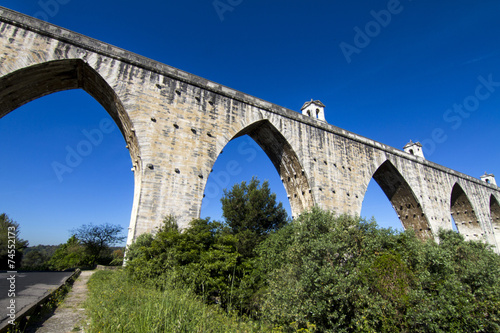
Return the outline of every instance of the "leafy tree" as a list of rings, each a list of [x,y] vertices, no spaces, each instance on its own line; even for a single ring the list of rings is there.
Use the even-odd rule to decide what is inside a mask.
[[[20,231],[19,224],[10,218],[3,212],[0,216],[0,270],[17,270],[21,265],[23,250],[28,247],[28,241],[23,240],[19,237]]]
[[[55,252],[49,261],[48,264],[51,269],[57,270],[61,271],[83,266],[89,265],[90,259],[85,252],[85,248],[77,237],[74,235],[72,235],[65,244],[61,244]]]
[[[84,247],[86,252],[90,259],[90,264],[93,265],[97,263],[100,256],[105,254],[111,245],[122,242],[126,237],[120,234],[123,228],[118,225],[113,225],[106,223],[107,224],[97,225],[89,224],[83,225],[72,232]]]
[[[253,177],[249,184],[243,181],[241,184],[235,184],[230,191],[224,190],[224,194],[221,200],[222,204],[223,216],[232,233],[238,237],[237,249],[245,257],[253,257],[255,248],[269,233],[277,230],[288,223],[288,216],[281,203],[276,202],[276,194],[271,193],[268,182],[265,180],[261,186],[258,179]]]

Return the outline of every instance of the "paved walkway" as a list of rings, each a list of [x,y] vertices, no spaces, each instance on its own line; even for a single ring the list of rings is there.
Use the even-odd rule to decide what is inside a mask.
[[[74,283],[72,289],[67,295],[62,304],[57,307],[53,315],[35,329],[27,332],[28,333],[55,333],[78,332],[86,332],[86,318],[83,306],[83,303],[87,296],[87,282],[94,271],[82,271],[80,275]]]

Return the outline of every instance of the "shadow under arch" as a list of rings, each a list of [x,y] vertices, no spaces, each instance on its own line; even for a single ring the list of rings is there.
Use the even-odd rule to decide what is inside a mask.
[[[231,140],[246,135],[250,137],[261,147],[273,164],[279,175],[285,188],[290,205],[293,218],[297,217],[301,213],[314,205],[314,201],[308,179],[296,153],[283,135],[271,124],[269,120],[266,119],[255,122],[236,133]]]
[[[492,194],[490,198],[490,213],[493,230],[497,246],[500,246],[500,204],[496,197]]]
[[[455,222],[459,233],[463,235],[468,239],[482,238],[483,232],[471,203],[461,186],[457,183],[455,183],[452,189],[450,201],[450,212]]]
[[[130,226],[133,230],[138,210],[141,179],[141,168],[139,147],[137,138],[134,132],[131,120],[118,96],[101,75],[81,59],[67,59],[63,60],[56,60],[30,66],[20,69],[0,77],[0,119],[21,106],[34,100],[47,95],[65,90],[82,89],[94,98],[110,115],[120,130],[127,144],[135,172],[134,198]],[[129,241],[134,233],[129,227]]]
[[[404,178],[389,160],[384,161],[375,172],[372,177],[377,183],[385,194],[391,203],[405,229],[413,229],[418,238],[423,239],[428,239],[433,237],[431,228],[426,216],[423,212],[422,208],[411,188]]]

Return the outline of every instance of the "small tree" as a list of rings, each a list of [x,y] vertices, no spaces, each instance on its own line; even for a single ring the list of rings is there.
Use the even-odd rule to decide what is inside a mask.
[[[81,266],[85,266],[89,264],[89,259],[85,252],[85,249],[82,245],[80,241],[77,237],[73,235],[68,240],[65,244],[61,244],[49,260],[48,264],[51,269],[57,270],[61,271]]]
[[[126,237],[120,234],[123,228],[118,225],[112,225],[107,223],[100,225],[86,224],[74,230],[73,233],[79,240],[84,247],[90,259],[90,264],[93,265],[97,262],[100,256],[112,245],[122,242]]]
[[[227,224],[238,238],[238,251],[245,257],[254,257],[254,248],[272,231],[276,231],[281,227],[288,223],[288,216],[281,202],[277,203],[276,198],[276,194],[271,193],[268,182],[264,181],[262,186],[257,178],[253,177],[249,184],[243,181],[241,184],[235,184],[230,191],[224,190],[224,195],[221,199],[222,204],[223,216]]]
[[[20,239],[19,235],[20,231],[18,223],[11,219],[3,212],[0,216],[0,270],[12,270],[17,269],[20,267],[24,249],[28,247],[28,241]]]

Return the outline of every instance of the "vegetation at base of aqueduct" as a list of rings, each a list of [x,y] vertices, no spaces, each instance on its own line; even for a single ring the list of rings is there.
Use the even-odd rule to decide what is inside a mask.
[[[243,217],[263,211],[272,212],[271,206],[280,211],[265,182],[261,188],[255,179],[248,185],[243,183],[226,192],[222,201],[232,209],[224,210],[225,223],[200,218],[191,222],[191,228],[181,232],[172,217],[166,218],[163,228],[154,235],[141,235],[129,249],[127,265],[124,272],[111,274],[125,274],[130,281],[157,293],[193,293],[197,295],[196,301],[206,303],[204,312],[215,307],[226,312],[228,323],[243,325],[239,329],[227,326],[226,332],[251,332],[259,322],[263,331],[290,332],[301,331],[340,332],[500,332],[500,257],[483,243],[466,241],[455,231],[439,231],[440,242],[419,240],[412,231],[396,232],[390,229],[378,228],[374,221],[367,221],[358,217],[340,216],[315,208],[302,214],[293,221],[274,223],[259,215],[242,223],[228,219],[229,213],[244,212]],[[156,328],[169,327],[162,316],[157,317],[149,304]],[[260,210],[258,202],[263,203],[268,195],[273,203]],[[172,297],[170,306],[184,307]],[[264,191],[258,195],[248,193]],[[193,331],[204,331],[199,327]],[[282,216],[273,213],[269,216]]]
[[[89,283],[89,296],[86,306],[90,321],[90,331],[105,332],[494,332],[500,331],[500,257],[484,243],[464,240],[461,235],[453,231],[439,231],[439,242],[419,240],[411,230],[401,232],[377,227],[375,221],[332,213],[315,208],[303,213],[291,222],[265,181],[261,186],[257,178],[248,183],[244,182],[223,193],[223,222],[206,219],[192,220],[190,228],[180,231],[173,216],[167,217],[161,229],[153,235],[142,234],[128,250],[126,267],[119,271],[101,271],[94,274]],[[74,260],[92,260],[91,254],[78,237],[72,237],[50,256],[63,267],[78,265]],[[4,214],[4,225],[15,223]],[[105,260],[100,253],[98,260]]]

